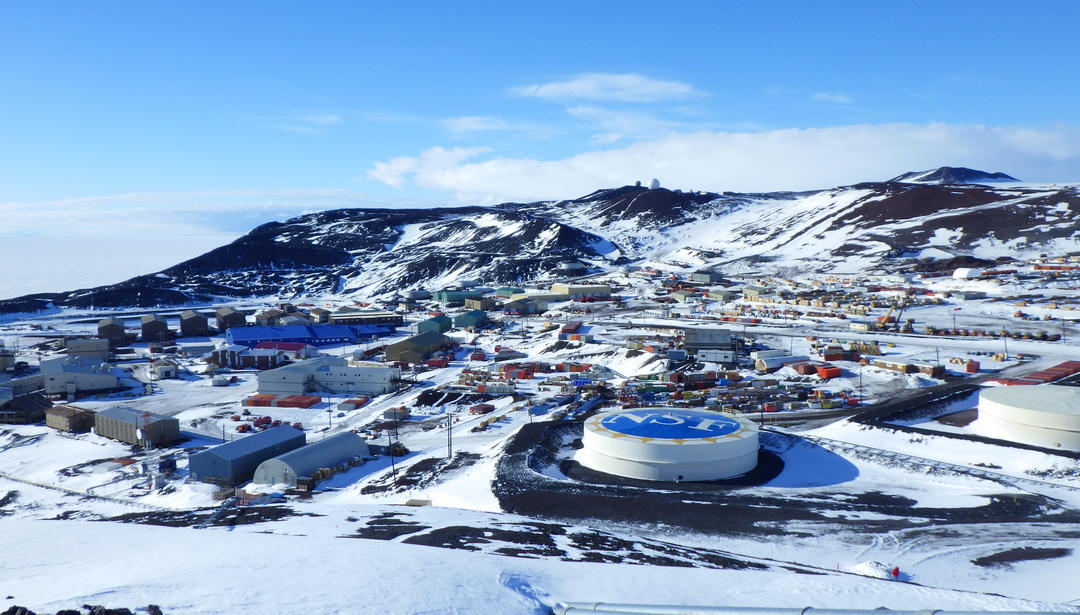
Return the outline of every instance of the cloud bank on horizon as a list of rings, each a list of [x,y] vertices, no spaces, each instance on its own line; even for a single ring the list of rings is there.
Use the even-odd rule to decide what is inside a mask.
[[[1080,128],[1069,125],[1041,128],[939,123],[892,123],[748,131],[703,131],[677,132],[608,149],[597,149],[566,157],[547,160],[501,156],[491,147],[432,147],[416,154],[376,162],[367,170],[367,177],[393,187],[415,186],[430,190],[451,191],[459,201],[488,203],[515,200],[561,199],[584,195],[599,188],[623,185],[638,179],[661,178],[666,186],[690,190],[739,191],[812,190],[867,181],[882,181],[903,172],[947,165],[1004,171],[1025,180],[1042,181],[1060,172],[1059,181],[1078,181],[1080,177],[1067,177],[1080,164]]]

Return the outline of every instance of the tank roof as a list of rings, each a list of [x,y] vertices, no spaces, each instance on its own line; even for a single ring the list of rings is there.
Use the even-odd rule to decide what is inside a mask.
[[[1020,408],[1052,413],[1075,416],[1080,416],[1080,387],[1046,384],[1044,385],[988,387],[981,391],[979,398]]]

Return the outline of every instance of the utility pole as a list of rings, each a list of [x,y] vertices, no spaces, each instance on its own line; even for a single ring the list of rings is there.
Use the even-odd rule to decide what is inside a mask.
[[[449,460],[452,456],[452,434],[453,412],[449,410],[447,412],[447,426],[448,449],[447,457]]]
[[[391,439],[391,435],[389,430],[387,430],[388,444],[388,453],[390,457],[392,469],[393,483],[396,487],[396,465],[394,460],[393,447],[393,443]]]

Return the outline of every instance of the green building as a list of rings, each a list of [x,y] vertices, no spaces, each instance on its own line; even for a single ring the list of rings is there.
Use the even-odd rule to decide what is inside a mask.
[[[479,310],[472,310],[461,314],[453,318],[453,325],[458,328],[476,328],[488,322],[488,315],[485,311]]]
[[[433,332],[440,333],[444,333],[450,330],[452,326],[452,319],[444,315],[439,315],[417,323],[417,329],[418,333]]]
[[[478,298],[483,296],[485,292],[473,290],[442,290],[434,293],[433,296],[434,300],[441,303],[462,302],[466,299],[471,298]]]

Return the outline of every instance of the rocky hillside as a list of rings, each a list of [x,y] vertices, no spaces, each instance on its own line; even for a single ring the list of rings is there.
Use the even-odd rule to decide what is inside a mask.
[[[550,277],[561,262],[582,261],[597,270],[632,262],[654,262],[667,267],[715,267],[732,272],[852,271],[911,266],[917,261],[991,260],[1080,250],[1080,195],[1075,187],[993,187],[977,184],[948,184],[891,181],[853,185],[815,192],[757,194],[682,192],[633,186],[604,190],[573,200],[495,206],[398,210],[376,209],[332,210],[262,225],[234,242],[160,272],[102,287],[0,300],[0,314],[63,307],[108,307],[194,304],[249,297],[331,295],[365,298],[389,297],[407,288],[437,289],[469,277],[488,284],[519,283]]]
[[[1020,180],[1001,172],[990,173],[964,167],[941,167],[932,170],[916,172],[909,172],[889,180],[891,182],[930,183],[937,184],[962,184],[1008,182],[1015,182]]]

